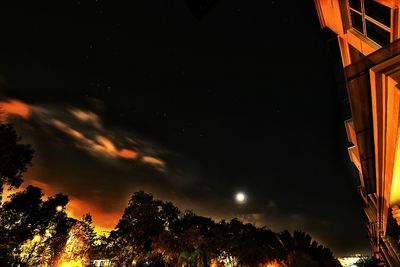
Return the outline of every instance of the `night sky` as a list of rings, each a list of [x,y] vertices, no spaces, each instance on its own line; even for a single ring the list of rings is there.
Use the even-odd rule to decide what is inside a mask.
[[[227,0],[206,1],[162,0],[130,1],[130,5],[117,1],[95,0],[38,2],[11,7],[2,3],[0,7],[0,84],[3,108],[9,121],[13,122],[24,141],[32,144],[36,151],[33,166],[26,175],[26,182],[42,187],[48,195],[63,191],[71,197],[70,214],[79,217],[85,212],[91,212],[99,229],[113,228],[124,208],[131,193],[142,189],[164,200],[171,200],[182,209],[191,209],[198,213],[218,220],[236,217],[260,226],[265,225],[275,231],[299,229],[309,232],[316,240],[333,249],[337,256],[356,253],[368,253],[369,245],[360,202],[356,189],[356,173],[347,155],[347,141],[331,63],[315,9],[312,1],[249,1]],[[244,192],[248,198],[245,204],[235,203],[235,193]],[[196,2],[210,2],[209,8],[196,9]]]

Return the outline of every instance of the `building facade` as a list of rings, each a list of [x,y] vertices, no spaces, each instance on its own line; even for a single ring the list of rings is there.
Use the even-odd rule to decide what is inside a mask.
[[[350,144],[348,150],[350,158],[359,171],[359,193],[365,204],[364,211],[374,257],[381,259],[386,266],[400,266],[400,247],[399,243],[400,229],[400,145],[399,137],[400,133],[400,60],[400,0],[315,0],[315,4],[322,28],[328,29],[336,34],[335,41],[339,47],[345,87],[347,91],[347,100],[352,115],[344,122]]]

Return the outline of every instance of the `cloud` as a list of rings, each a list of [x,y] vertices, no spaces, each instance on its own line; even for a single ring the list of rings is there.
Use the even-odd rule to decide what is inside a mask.
[[[160,169],[160,170],[164,170],[166,166],[165,162],[158,158],[157,158],[150,156],[144,156],[143,158],[142,156],[142,161],[146,163],[154,166]]]
[[[0,103],[0,120],[8,120],[13,116],[21,117],[25,119],[31,119],[43,126],[50,126],[65,134],[73,143],[77,147],[86,151],[95,156],[103,156],[116,159],[134,160],[146,165],[150,166],[162,172],[166,171],[166,162],[153,154],[157,153],[157,148],[151,147],[148,142],[140,142],[138,138],[130,133],[128,137],[121,135],[118,131],[108,130],[104,129],[101,118],[95,113],[87,109],[82,109],[74,107],[70,108],[66,107],[38,105],[34,106],[17,99],[6,99]],[[151,152],[151,155],[146,154]]]
[[[116,146],[111,140],[104,136],[97,135],[95,138],[96,142],[91,141],[93,140],[88,140],[87,142],[92,150],[110,157],[118,157],[128,159],[136,159],[138,155],[138,152],[131,149],[123,148],[120,149],[116,147]]]
[[[100,119],[98,115],[90,111],[86,111],[79,109],[71,109],[70,111],[73,116],[77,119],[83,122],[91,124],[95,127],[97,128],[101,128],[102,127]]]
[[[83,134],[67,125],[67,124],[60,121],[56,119],[53,119],[50,121],[53,126],[59,130],[69,135],[69,136],[78,140],[80,140],[83,142],[87,142],[87,140],[84,136]]]
[[[32,109],[29,105],[19,100],[13,99],[8,99],[8,100],[0,102],[0,120],[8,120],[9,115],[10,116],[16,116],[21,117],[25,119],[27,119],[30,117]]]
[[[118,151],[118,155],[123,158],[130,159],[136,159],[138,154],[137,152],[129,149],[122,149]]]
[[[55,104],[43,103],[29,104],[16,99],[11,99],[0,102],[8,108],[3,110],[9,121],[15,124],[19,134],[23,137],[24,142],[32,144],[36,152],[32,167],[26,173],[24,186],[32,184],[44,189],[47,196],[60,192],[68,194],[71,200],[67,208],[68,213],[75,218],[79,218],[86,213],[92,213],[96,229],[110,229],[114,227],[121,215],[131,193],[140,190],[148,191],[164,199],[175,197],[174,193],[185,191],[195,183],[190,175],[183,175],[184,170],[181,165],[178,173],[176,166],[178,154],[172,153],[151,140],[130,129],[111,127],[101,115],[88,107],[76,106],[60,103]],[[180,199],[176,199],[177,204],[181,203]],[[19,108],[9,108],[10,106]]]

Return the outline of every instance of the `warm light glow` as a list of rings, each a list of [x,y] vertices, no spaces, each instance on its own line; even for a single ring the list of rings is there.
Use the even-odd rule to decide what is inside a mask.
[[[350,256],[352,257],[348,257],[338,258],[338,259],[341,265],[345,267],[356,267],[355,263],[356,263],[362,258],[359,256]]]
[[[246,197],[244,193],[240,192],[238,193],[237,193],[235,197],[237,202],[240,203],[244,203],[246,199]]]
[[[154,157],[148,156],[144,156],[142,159],[143,162],[156,166],[163,168],[165,167],[165,162],[164,162],[160,159]]]
[[[118,155],[123,158],[130,159],[136,159],[138,153],[132,150],[126,149],[120,149],[122,150],[118,151]]]
[[[77,260],[79,261],[75,261],[74,260],[67,262],[65,262],[62,263],[58,266],[61,267],[84,267],[81,261]]]
[[[58,264],[55,266],[64,267],[68,266],[73,267],[79,267],[88,266],[90,261],[88,252],[90,247],[90,245],[88,237],[85,233],[82,227],[82,223],[78,222],[70,229],[66,243],[62,251],[58,260]]]
[[[122,215],[122,211],[112,212],[106,212],[96,205],[88,201],[75,198],[71,198],[70,202],[68,204],[66,211],[68,216],[77,219],[81,218],[85,214],[89,212],[93,217],[93,221],[95,228],[95,232],[99,235],[101,235],[112,230],[118,222],[119,219]]]
[[[216,259],[212,259],[211,262],[210,267],[218,267],[219,265],[217,260]]]
[[[391,205],[400,204],[400,138],[398,138],[395,156],[393,174],[391,189],[390,202]]]
[[[6,117],[9,115],[19,116],[23,118],[28,119],[31,113],[31,107],[27,104],[19,100],[13,99],[9,99],[11,100],[0,102],[0,110]]]
[[[60,205],[56,207],[56,211],[59,212],[61,212],[63,209],[64,208]]]
[[[33,237],[33,241],[36,242],[40,242],[41,240],[41,236],[40,235],[36,235]]]
[[[91,123],[94,126],[98,128],[101,128],[100,118],[94,113],[90,111],[86,111],[77,109],[70,110],[70,112],[79,120],[83,122]]]
[[[283,267],[284,265],[275,260],[274,261],[264,264],[263,267]]]

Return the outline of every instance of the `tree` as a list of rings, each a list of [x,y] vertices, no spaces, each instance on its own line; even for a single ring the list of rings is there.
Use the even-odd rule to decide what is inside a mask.
[[[18,188],[22,184],[23,180],[23,175],[27,168],[31,163],[33,156],[34,152],[30,144],[20,144],[21,138],[15,131],[14,127],[10,124],[5,124],[0,122],[0,205],[2,202],[2,198],[4,185],[7,185],[11,188]]]
[[[276,235],[272,231],[265,228],[258,228],[251,224],[244,224],[237,219],[234,219],[227,225],[228,229],[228,241],[227,248],[228,254],[234,257],[241,266],[255,266],[266,263],[277,258],[277,254],[273,248],[277,243]]]
[[[335,259],[331,250],[318,244],[317,242],[312,240],[311,236],[301,231],[294,231],[293,236],[287,231],[283,231],[277,235],[281,245],[277,247],[277,250],[280,250],[283,257],[284,262],[290,266],[322,266],[337,267],[341,266],[339,262]]]
[[[49,197],[45,202],[42,199],[43,194],[40,188],[29,186],[23,191],[12,195],[9,201],[5,202],[0,209],[0,228],[2,235],[0,235],[0,266],[8,266],[12,263],[26,264],[33,267],[40,259],[52,261],[67,239],[65,237],[71,224],[71,219],[69,219],[64,211],[57,211],[56,206],[66,206],[68,202],[68,197],[59,193],[53,197]],[[40,255],[48,255],[45,257]]]
[[[333,267],[340,266],[329,249],[320,245],[304,232],[296,231],[292,234],[287,231],[276,233],[264,227],[257,227],[251,224],[245,224],[237,219],[233,219],[228,223],[224,221],[216,223],[212,219],[197,215],[191,211],[182,212],[171,203],[154,199],[152,195],[140,191],[133,194],[123,215],[116,227],[107,239],[102,239],[103,244],[99,248],[106,247],[108,251],[105,258],[112,258],[115,266],[130,266],[134,263],[138,266],[208,266],[216,264],[247,267],[252,266],[269,266],[269,264],[276,266],[326,266]]]
[[[118,223],[115,230],[110,233],[110,254],[119,266],[124,266],[129,264],[133,261],[135,257],[141,254],[146,254],[151,252],[153,243],[161,234],[165,230],[166,224],[162,215],[162,202],[154,200],[153,196],[142,191],[140,191],[133,194],[126,209],[122,217]]]
[[[80,221],[75,221],[69,231],[67,239],[65,244],[58,258],[56,266],[89,266],[91,257],[91,250],[94,244],[96,234],[95,233],[92,224],[92,218],[90,214],[85,214]]]

